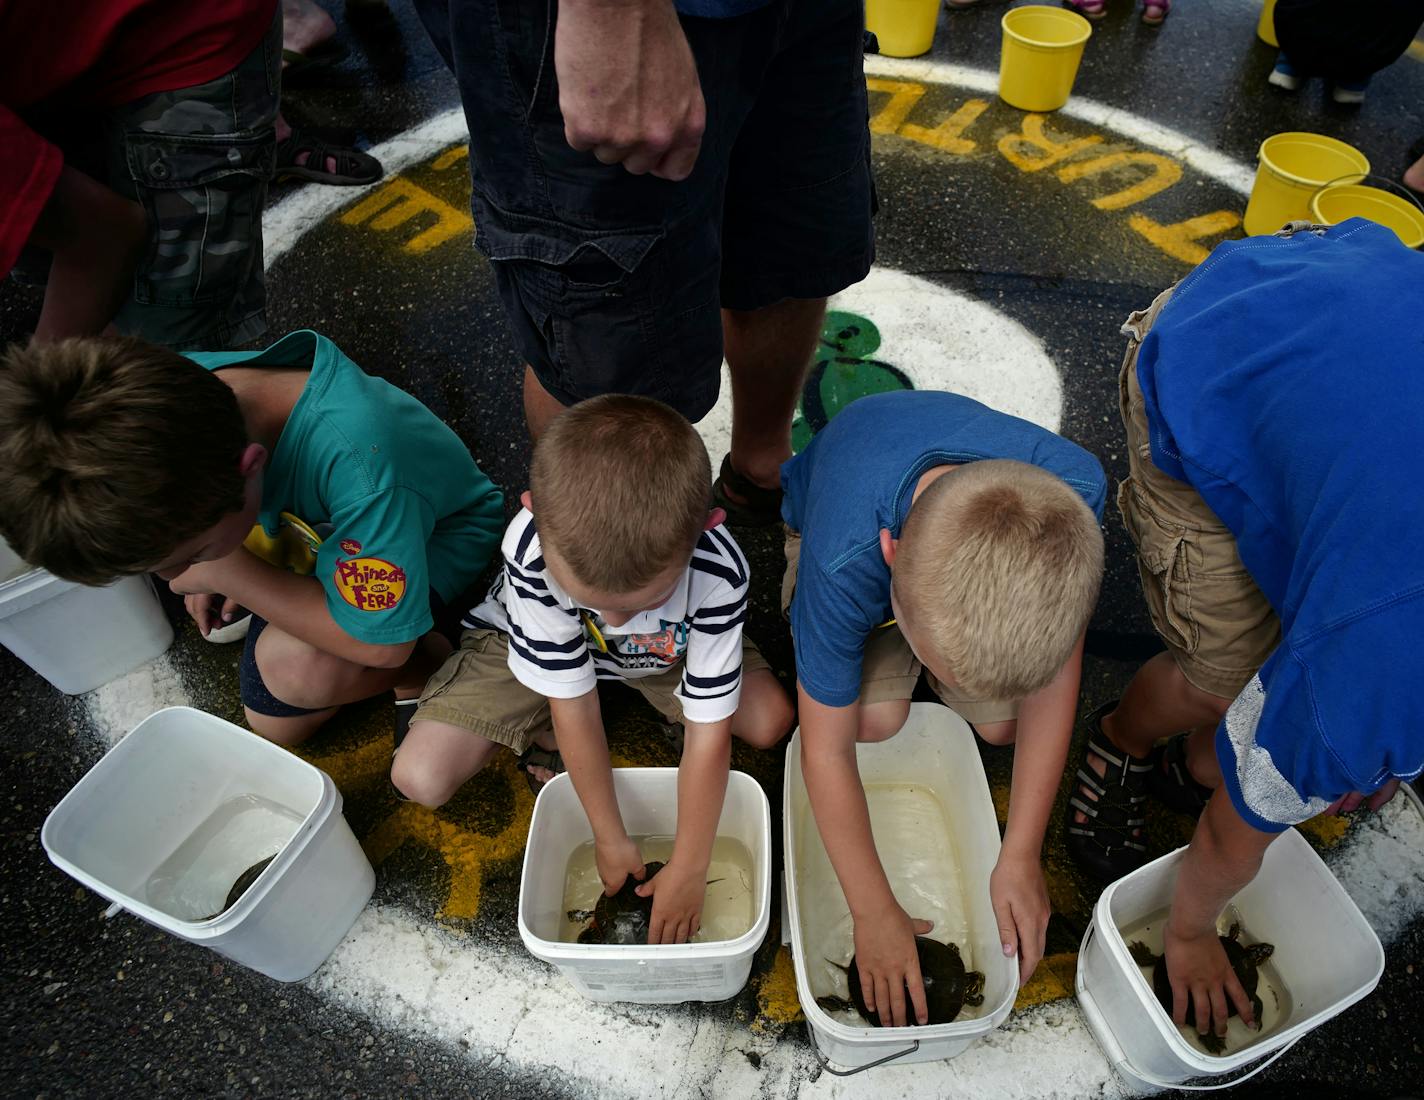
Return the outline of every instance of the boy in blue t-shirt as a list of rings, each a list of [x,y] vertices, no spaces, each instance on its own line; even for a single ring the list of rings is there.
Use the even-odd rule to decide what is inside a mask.
[[[458,437],[414,397],[360,370],[329,339],[303,330],[262,351],[181,355],[137,340],[93,338],[11,350],[0,373],[0,446],[7,475],[0,490],[3,534],[24,559],[80,583],[101,584],[123,574],[157,571],[181,594],[204,636],[232,617],[239,605],[253,613],[241,667],[242,700],[252,729],[284,745],[303,741],[342,705],[388,691],[414,698],[451,647],[433,628],[432,600],[451,600],[478,577],[498,543],[503,519],[501,494],[479,470]]]
[[[1103,470],[1089,453],[1045,429],[951,393],[913,391],[864,397],[846,408],[782,469],[788,564],[782,603],[788,604],[796,651],[803,772],[816,822],[854,919],[855,954],[866,1002],[885,1026],[927,1021],[927,1010],[913,935],[930,930],[895,899],[876,850],[856,762],[855,743],[891,738],[904,724],[922,666],[934,690],[991,744],[1018,743],[1004,845],[990,885],[1004,953],[1019,953],[1021,978],[1027,980],[1042,954],[1049,909],[1040,861],[1042,839],[1066,758],[1077,702],[1083,635],[1098,594],[1104,549],[1099,522],[1107,489]]]
[[[1424,259],[1383,227],[1354,218],[1330,229],[1296,224],[1280,234],[1224,243],[1195,271],[1124,325],[1130,342],[1120,387],[1131,474],[1119,493],[1119,508],[1136,545],[1147,604],[1167,650],[1142,666],[1123,695],[1090,715],[1088,746],[1067,816],[1068,847],[1083,868],[1103,879],[1119,877],[1145,862],[1142,806],[1148,794],[1201,818],[1178,876],[1164,943],[1177,1023],[1184,1023],[1190,994],[1199,1032],[1225,1033],[1228,998],[1249,1024],[1253,1011],[1217,940],[1215,922],[1229,899],[1255,876],[1266,848],[1280,831],[1319,814],[1383,803],[1424,765],[1424,646],[1424,513],[1421,426],[1424,422]]]

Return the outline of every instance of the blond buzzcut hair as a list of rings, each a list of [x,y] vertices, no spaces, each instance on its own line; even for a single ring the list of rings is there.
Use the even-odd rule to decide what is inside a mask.
[[[530,493],[541,543],[554,551],[581,583],[606,593],[631,593],[649,584],[673,565],[686,565],[705,526],[711,504],[711,467],[705,445],[692,425],[680,413],[652,398],[628,395],[604,395],[578,403],[556,417],[537,441],[531,466]]]
[[[1103,538],[1097,519],[1079,495],[1059,477],[1034,465],[1011,460],[982,460],[952,470],[933,481],[915,501],[904,524],[893,562],[892,589],[902,617],[965,694],[980,699],[1020,699],[1050,683],[1068,659],[1096,604],[1103,570]]]

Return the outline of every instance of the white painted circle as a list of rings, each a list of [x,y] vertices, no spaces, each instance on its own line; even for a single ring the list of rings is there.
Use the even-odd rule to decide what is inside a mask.
[[[863,281],[832,297],[828,308],[858,314],[876,324],[882,340],[872,358],[893,365],[910,378],[916,389],[945,390],[969,396],[992,407],[1057,431],[1062,417],[1062,386],[1060,374],[1040,340],[1022,325],[983,302],[946,287],[906,273],[878,267]],[[725,362],[718,404],[698,425],[715,467],[729,450],[731,433],[730,383]]]

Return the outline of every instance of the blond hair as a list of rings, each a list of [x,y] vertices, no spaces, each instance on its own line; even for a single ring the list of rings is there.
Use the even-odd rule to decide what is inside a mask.
[[[233,391],[211,372],[179,354],[135,338],[76,338],[12,348],[0,363],[0,532],[22,558],[63,578],[94,586],[158,565],[178,547],[243,507],[245,482],[239,468],[248,434]]]
[[[530,496],[542,545],[553,549],[581,583],[607,593],[633,592],[647,585],[672,566],[686,564],[705,525],[711,502],[711,468],[705,445],[691,424],[671,407],[650,398],[626,395],[605,395],[578,403],[556,417],[536,443],[531,469]]]
[[[914,503],[903,527],[893,564],[892,587],[902,618],[967,696],[985,699],[1019,699],[1048,684],[1063,666],[1095,607],[1102,575],[1104,551],[1101,530],[1093,512],[1067,483],[1040,467],[1012,460],[983,460],[951,470],[931,483]]]

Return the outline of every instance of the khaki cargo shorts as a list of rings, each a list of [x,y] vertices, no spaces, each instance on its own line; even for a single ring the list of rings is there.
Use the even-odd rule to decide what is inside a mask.
[[[549,700],[520,682],[508,666],[508,638],[499,631],[486,628],[465,631],[460,646],[429,679],[411,721],[436,721],[459,727],[522,754],[540,733],[552,728]],[[681,683],[683,667],[681,662],[662,673],[622,681],[639,692],[669,722],[683,722],[681,703],[674,694]],[[744,632],[742,642],[743,674],[770,667]]]
[[[1135,547],[1144,594],[1154,626],[1187,680],[1199,689],[1228,700],[1236,697],[1280,642],[1280,625],[1276,614],[1243,565],[1234,538],[1192,486],[1168,476],[1152,463],[1144,401],[1136,370],[1140,345],[1175,288],[1160,293],[1148,309],[1131,314],[1121,330],[1130,339],[1120,377],[1120,407],[1128,444],[1129,476],[1119,487],[1118,508]]]
[[[940,699],[966,721],[974,725],[982,725],[1017,719],[1018,700],[990,700],[972,699],[959,694],[955,688],[947,686],[922,666],[899,629],[890,624],[877,629],[867,641],[863,655],[860,703],[864,705],[887,701],[911,699],[922,670],[930,687]],[[781,605],[783,615],[788,617],[795,589],[802,540],[799,533],[786,527],[784,547],[787,565],[782,584]]]

